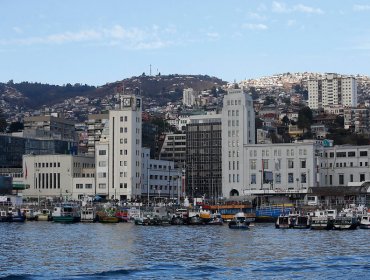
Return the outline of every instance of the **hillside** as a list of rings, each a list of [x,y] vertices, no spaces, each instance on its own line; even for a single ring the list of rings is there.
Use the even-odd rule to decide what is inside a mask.
[[[176,75],[141,76],[129,78],[97,87],[86,85],[77,84],[73,85],[69,84],[60,86],[47,84],[23,82],[14,84],[12,80],[7,83],[0,83],[0,104],[3,110],[6,115],[12,115],[12,111],[20,112],[21,111],[30,111],[39,109],[45,106],[51,106],[55,104],[60,103],[67,99],[79,96],[90,98],[102,97],[115,93],[124,84],[125,92],[139,94],[145,97],[160,101],[160,103],[164,104],[169,101],[180,100],[183,88],[193,87],[196,90],[205,90],[219,87],[227,83],[217,78],[204,75]]]

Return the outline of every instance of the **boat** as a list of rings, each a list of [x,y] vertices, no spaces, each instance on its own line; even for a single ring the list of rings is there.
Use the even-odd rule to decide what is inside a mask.
[[[363,214],[360,218],[359,225],[360,229],[370,229],[370,214],[369,212],[365,214]]]
[[[115,215],[119,220],[121,222],[128,222],[129,220],[129,209],[118,209],[115,214]]]
[[[52,215],[53,221],[59,223],[73,223],[80,222],[81,218],[80,211],[78,206],[72,203],[63,203],[53,208],[54,209]]]
[[[26,217],[26,220],[30,221],[34,221],[35,219],[35,213],[33,209],[27,208],[22,208],[21,211]]]
[[[205,224],[210,225],[223,225],[223,221],[222,216],[220,213],[214,213],[210,215],[212,216],[211,217],[210,220]]]
[[[6,211],[2,210],[0,212],[0,222],[7,222],[8,220],[8,216]]]
[[[333,223],[336,216],[336,210],[317,210],[315,211],[314,211],[311,217],[311,223],[310,228],[314,230],[329,230],[333,228]]]
[[[348,230],[357,229],[358,225],[358,219],[357,215],[353,215],[355,214],[350,211],[347,211],[347,209],[345,209],[339,213],[335,218],[333,224],[333,228],[336,230]]]
[[[202,207],[208,209],[213,213],[220,213],[223,220],[224,221],[231,221],[237,213],[242,212],[246,215],[245,216],[254,221],[256,216],[256,215],[253,208],[251,204],[245,203],[227,203],[229,204],[214,205],[204,206]]]
[[[189,211],[188,214],[188,216],[186,220],[186,224],[189,225],[200,225],[204,224],[202,218],[200,217],[200,213],[195,211]]]
[[[275,224],[275,228],[280,229],[286,229],[290,228],[290,219],[293,218],[289,215],[280,215],[276,220]]]
[[[7,221],[10,222],[24,222],[26,221],[26,217],[24,212],[23,214],[20,209],[16,208],[10,207],[9,206],[7,216],[8,214]]]
[[[235,214],[233,218],[229,223],[228,225],[230,229],[245,229],[243,230],[249,229],[249,225],[250,223],[247,219],[244,212],[240,212],[236,214]]]
[[[119,218],[115,216],[113,212],[106,210],[102,211],[98,211],[96,214],[96,221],[102,223],[119,223]]]
[[[81,222],[95,222],[95,209],[92,207],[85,207],[81,208]]]
[[[42,209],[39,213],[35,213],[35,221],[52,221],[52,214],[50,210],[46,208],[44,209]]]
[[[297,213],[290,214],[289,227],[295,229],[306,229],[310,228],[311,222],[310,217],[309,215],[305,215],[299,212]]]
[[[186,223],[188,215],[188,210],[186,209],[176,209],[174,214],[172,216],[171,221],[171,225],[184,225]]]

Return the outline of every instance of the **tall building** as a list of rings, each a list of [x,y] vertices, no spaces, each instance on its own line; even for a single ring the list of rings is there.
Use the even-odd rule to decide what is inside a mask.
[[[215,200],[221,196],[222,192],[222,159],[221,146],[222,140],[221,136],[222,132],[221,123],[221,114],[216,114],[212,115],[202,115],[190,117],[189,122],[186,127],[186,193],[194,197],[198,197],[203,196],[210,199]]]
[[[121,95],[120,108],[109,112],[109,148],[108,159],[109,157],[108,190],[109,196],[122,201],[138,199],[141,194],[141,166],[142,144],[142,105],[142,101],[141,97],[133,95],[125,95]]]
[[[222,180],[222,184],[223,196],[227,197],[233,195],[232,190],[240,188],[241,183],[245,182],[245,171],[248,167],[248,163],[244,160],[244,145],[255,144],[255,115],[252,98],[240,89],[229,89],[228,94],[224,96],[222,115],[222,171],[223,175]]]
[[[88,128],[88,154],[93,155],[95,154],[95,143],[99,141],[101,136],[101,134],[105,124],[108,122],[109,118],[109,114],[92,114],[88,116],[87,124]]]
[[[197,94],[192,88],[188,88],[183,90],[183,104],[190,107],[195,105],[196,103]]]
[[[310,109],[317,109],[329,106],[336,105],[341,105],[351,107],[357,107],[357,82],[355,78],[351,76],[343,76],[336,74],[325,74],[322,78],[310,79],[308,82],[308,94],[309,98],[308,102]]]
[[[165,160],[174,162],[174,164],[175,168],[179,168],[180,169],[185,168],[186,156],[186,134],[180,133],[181,134],[171,133],[166,133],[166,134],[162,136],[164,137],[162,145],[160,149],[159,155],[159,159],[161,160]]]

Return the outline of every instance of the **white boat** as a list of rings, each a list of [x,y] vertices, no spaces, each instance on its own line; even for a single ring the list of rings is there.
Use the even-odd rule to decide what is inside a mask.
[[[51,221],[52,219],[52,214],[50,210],[46,208],[44,209],[43,209],[38,213],[35,214],[35,220],[38,221]]]
[[[238,212],[240,213],[236,213],[234,217],[229,223],[228,225],[230,229],[249,229],[250,222],[247,219],[244,212]]]
[[[336,216],[336,210],[316,210],[311,218],[311,224],[310,228],[314,230],[329,230],[333,228],[333,223],[334,219]]]
[[[277,219],[275,223],[275,227],[278,229],[285,229],[290,228],[290,217],[291,219],[290,215],[280,215]]]
[[[90,207],[85,207],[81,208],[81,222],[95,222],[96,215],[95,210],[94,208]]]
[[[346,208],[347,209],[344,209],[335,217],[333,225],[333,228],[337,230],[341,230],[356,229],[358,226],[358,218],[357,214],[350,209]]]
[[[360,219],[359,226],[362,229],[370,229],[370,214],[369,212],[367,213],[362,215]]]
[[[33,209],[27,208],[22,208],[21,210],[21,214],[22,212],[24,216],[25,214],[26,220],[35,220],[35,214]]]

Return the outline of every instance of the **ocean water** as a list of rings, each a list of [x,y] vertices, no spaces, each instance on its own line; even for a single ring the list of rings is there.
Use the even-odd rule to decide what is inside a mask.
[[[184,226],[152,227],[136,226],[130,223],[114,224],[57,224],[50,222],[27,222],[23,224],[9,223],[0,223],[0,277],[7,279],[370,279],[370,230],[338,231],[318,231],[291,229],[286,230],[275,229],[273,224],[257,224],[249,230],[231,230],[226,226]]]

